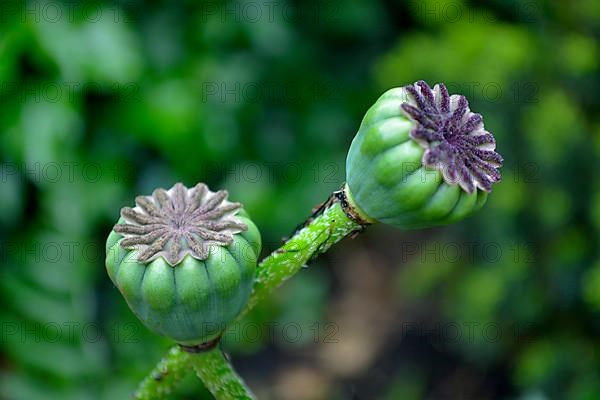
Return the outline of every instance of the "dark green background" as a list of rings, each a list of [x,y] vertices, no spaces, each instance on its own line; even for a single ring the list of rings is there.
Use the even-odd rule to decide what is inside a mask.
[[[600,186],[597,155],[600,150],[600,79],[599,70],[600,4],[597,0],[381,1],[342,1],[114,2],[93,0],[83,7],[77,3],[1,1],[0,6],[0,336],[0,399],[125,399],[170,344],[148,332],[136,321],[105,273],[103,242],[123,205],[131,205],[135,196],[180,181],[188,185],[204,180],[214,189],[227,187],[233,199],[244,203],[263,233],[266,254],[344,180],[344,155],[365,111],[385,89],[421,80],[446,83],[452,92],[468,95],[473,110],[482,113],[504,159],[503,177],[482,212],[454,226],[410,233],[377,226],[354,240],[345,242],[303,271],[227,335],[224,346],[250,385],[262,399],[561,399],[590,400],[600,398],[600,263],[597,244],[600,225]],[[192,377],[182,385],[178,398],[210,398]]]

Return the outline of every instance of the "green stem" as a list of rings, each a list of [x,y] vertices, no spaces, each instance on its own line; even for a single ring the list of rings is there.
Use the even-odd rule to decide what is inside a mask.
[[[140,384],[134,395],[134,399],[139,400],[147,400],[164,398],[169,395],[180,380],[186,375],[189,370],[189,354],[184,351],[178,346],[173,346],[160,362],[159,362],[151,372]]]
[[[216,399],[225,400],[254,400],[255,398],[242,379],[235,371],[225,357],[222,351],[218,347],[206,352],[195,354],[190,354],[189,358],[196,373]]]
[[[255,305],[266,297],[276,288],[290,278],[312,259],[325,252],[334,244],[353,233],[361,231],[370,221],[362,217],[360,210],[348,203],[352,199],[346,199],[345,191],[334,193],[320,210],[307,221],[303,228],[299,230],[277,250],[263,260],[257,268],[257,275],[249,302],[239,315],[238,320],[248,313]],[[135,399],[146,400],[159,398],[170,392],[189,368],[191,360],[198,375],[217,399],[222,400],[237,398],[225,390],[244,388],[248,397],[241,398],[253,399],[244,384],[221,355],[218,361],[213,353],[217,352],[221,354],[219,350],[193,355],[185,353],[175,346],[156,367],[149,376],[145,378],[135,395]],[[162,371],[168,371],[164,378],[156,381],[155,376],[161,376]],[[213,372],[212,367],[219,368]]]
[[[282,247],[272,253],[259,264],[253,290],[248,303],[238,318],[238,320],[250,311],[255,305],[266,297],[275,289],[294,275],[311,259],[325,252],[333,245],[352,233],[362,230],[362,226],[347,216],[339,201],[335,201],[330,207],[326,208],[322,214],[317,216],[303,228],[286,241]]]

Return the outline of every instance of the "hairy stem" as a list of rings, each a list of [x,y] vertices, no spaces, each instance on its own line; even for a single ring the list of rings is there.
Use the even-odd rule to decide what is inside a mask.
[[[259,264],[253,290],[249,302],[241,313],[238,319],[242,317],[275,289],[299,271],[308,261],[325,252],[333,245],[354,232],[360,231],[364,228],[354,220],[348,217],[342,206],[342,202],[334,200],[330,206],[324,209],[322,213],[316,216],[284,243],[282,247],[272,253]]]
[[[189,360],[190,354],[184,351],[178,346],[173,346],[160,362],[159,362],[151,372],[140,384],[134,395],[134,399],[139,400],[146,400],[166,398],[172,391],[182,378],[186,375],[189,370]]]
[[[255,305],[266,297],[276,288],[290,278],[312,259],[325,252],[334,244],[353,233],[362,231],[370,221],[361,216],[360,211],[351,205],[343,190],[333,194],[282,247],[273,252],[260,263],[257,269],[257,275],[249,302],[239,315],[238,320],[248,313]],[[183,352],[176,345],[144,380],[136,393],[136,399],[145,400],[161,398],[168,394],[189,369],[191,362],[198,375],[217,399],[222,400],[237,398],[252,399],[251,394],[243,383],[217,349],[204,353],[191,355]],[[241,390],[242,388],[246,390],[245,394],[250,397],[237,397],[227,390]],[[157,380],[155,376],[160,376],[164,371],[168,371],[162,379]]]
[[[218,347],[212,350],[197,354],[190,354],[189,359],[196,373],[216,399],[225,400],[254,400],[255,398],[242,379],[235,371],[230,364],[223,353]]]

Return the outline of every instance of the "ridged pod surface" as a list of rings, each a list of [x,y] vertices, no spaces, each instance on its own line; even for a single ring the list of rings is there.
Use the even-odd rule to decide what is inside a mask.
[[[178,185],[167,192],[161,189],[152,196],[140,196],[136,201],[138,208],[123,208],[120,220],[108,237],[106,244],[106,266],[109,277],[122,294],[132,311],[149,329],[185,345],[198,345],[217,338],[244,307],[251,293],[257,261],[261,248],[261,238],[258,229],[239,204],[226,202],[224,192],[212,193],[204,185],[200,184],[190,190]],[[177,197],[178,192],[186,200],[178,207],[176,200],[166,201]],[[194,191],[203,193],[193,200]]]
[[[491,183],[500,179],[496,169],[502,162],[501,157],[494,152],[495,144],[491,135],[484,130],[480,115],[471,113],[463,96],[448,96],[446,88],[437,86],[432,90],[421,81],[411,88],[396,88],[386,91],[367,112],[351,145],[346,162],[347,184],[351,201],[371,219],[402,228],[418,228],[449,223],[459,220],[478,210],[485,204]],[[432,115],[421,116],[418,112],[419,105]]]

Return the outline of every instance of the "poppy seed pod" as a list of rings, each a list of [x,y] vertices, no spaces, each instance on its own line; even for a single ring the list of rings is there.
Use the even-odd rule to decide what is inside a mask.
[[[423,80],[412,85],[392,89],[383,94],[367,112],[351,145],[346,162],[348,199],[352,204],[370,219],[403,228],[417,228],[445,224],[459,220],[471,214],[482,207],[494,183],[500,180],[499,168],[503,161],[501,156],[495,152],[495,139],[484,127],[481,115],[471,112],[466,97],[459,95],[450,96],[444,84],[436,84],[432,90]]]
[[[183,345],[194,346],[216,340],[247,303],[252,288],[257,260],[261,247],[260,233],[239,203],[228,202],[226,191],[211,192],[202,182],[190,189],[179,183],[168,190],[156,189],[151,196],[137,196],[135,208],[125,207],[121,210],[121,217],[108,237],[106,245],[106,267],[111,280],[119,290],[136,316],[152,331],[170,338]]]

